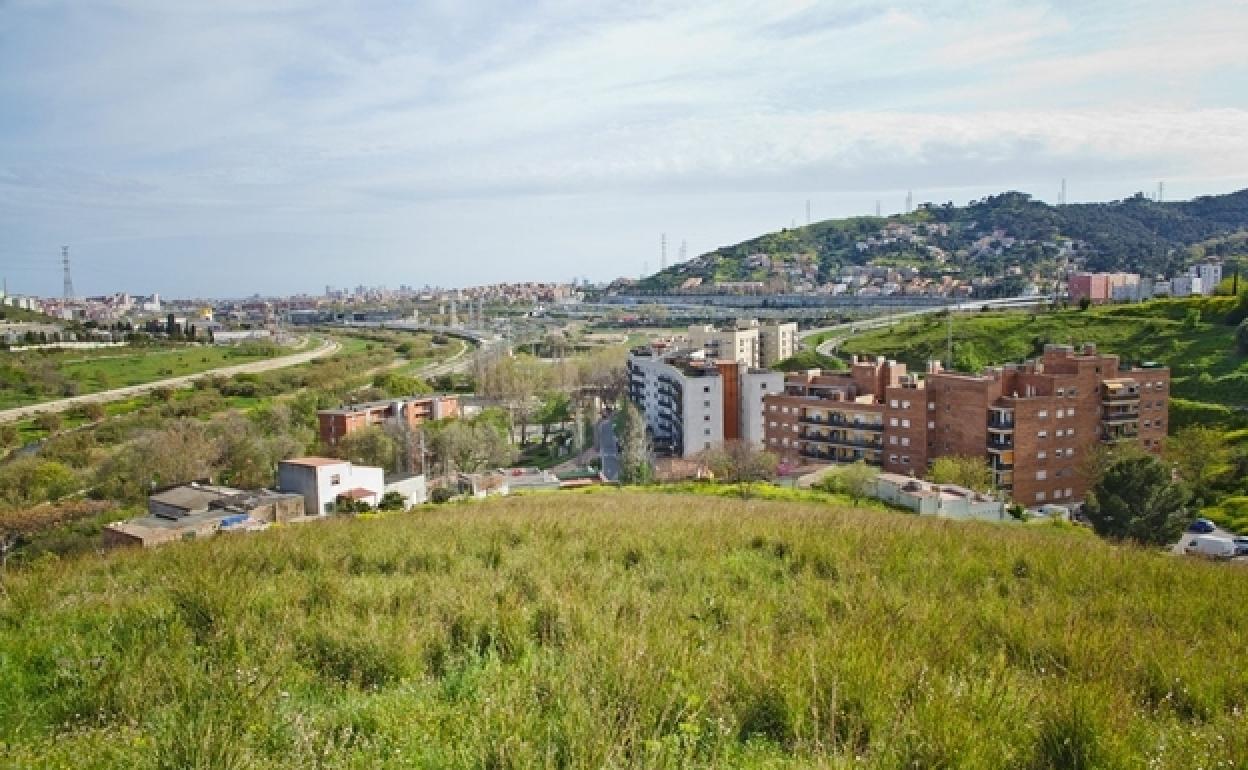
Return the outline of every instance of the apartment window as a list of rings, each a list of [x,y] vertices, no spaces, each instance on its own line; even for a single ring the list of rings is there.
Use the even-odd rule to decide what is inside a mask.
[[[910,439],[907,437],[902,437],[901,440],[901,445],[903,446],[907,446],[907,448],[910,444]]]
[[[902,455],[904,456],[901,456],[901,463],[904,464],[910,464],[910,457],[906,455]]]
[[[929,401],[928,403],[928,407],[929,411],[933,411],[937,408],[935,402]]]
[[[899,403],[897,399],[892,399],[890,402],[890,407],[894,409],[898,408],[899,407]]]
[[[1074,429],[1073,428],[1066,431],[1067,437],[1073,437],[1075,433]]]
[[[710,421],[711,418],[710,415],[704,415],[704,421]]]
[[[1064,389],[1058,388],[1056,392],[1056,396],[1061,397],[1065,395]]]
[[[905,428],[909,428],[910,427],[910,423],[909,419],[902,419],[901,422],[901,427]]]
[[[1037,439],[1047,439],[1048,435],[1047,431],[1037,431]]]
[[[1073,417],[1075,414],[1075,409],[1072,407],[1067,409],[1067,417]]]
[[[705,400],[707,401],[704,401],[704,407],[708,408],[711,406],[711,402],[709,400]]]
[[[889,456],[889,462],[892,463],[897,463],[898,461],[898,456],[894,454],[890,455]]]
[[[341,476],[338,474],[333,474],[330,478],[330,485],[337,485],[341,484]]]
[[[774,421],[770,421],[769,426],[773,428],[777,426],[777,422],[773,420]]]
[[[709,430],[711,429],[707,428],[704,431],[704,435],[705,435],[709,436],[711,431]]]
[[[1036,480],[1045,480],[1047,477],[1047,470],[1036,470]]]
[[[1037,459],[1038,459],[1042,460],[1047,458],[1047,452],[1042,450],[1042,451],[1037,452]]]
[[[898,437],[896,436],[890,436],[889,439],[889,444],[892,445],[896,445],[898,442]]]
[[[1037,415],[1038,418],[1043,419],[1047,418],[1048,414],[1047,410],[1040,410]]]
[[[1142,425],[1145,429],[1146,428],[1150,427],[1151,423],[1150,420],[1144,420]]]
[[[777,444],[778,443],[777,438],[773,437],[769,437],[769,443],[773,444]],[[787,439],[785,439],[785,443],[787,446]]]
[[[935,421],[928,421],[927,426],[929,430],[934,430],[936,426]]]
[[[787,414],[789,413],[789,409],[787,406],[783,406],[781,409],[782,414]]]
[[[909,409],[911,405],[910,401],[904,399],[901,403],[901,408],[905,409]]]
[[[1065,491],[1065,497],[1070,499],[1073,495],[1073,489],[1071,488],[1066,488]]]
[[[1055,431],[1055,437],[1060,438],[1064,436],[1064,431],[1063,429],[1059,429]]]
[[[777,406],[773,404],[769,406],[769,410],[772,412],[776,412],[777,410]]]
[[[1046,498],[1045,492],[1035,492],[1035,497],[1036,501],[1044,501]]]
[[[1148,391],[1152,389],[1152,383],[1150,382],[1145,382],[1143,387],[1145,391]]]
[[[704,448],[706,449],[710,449],[711,445],[711,442],[704,442]]]
[[[1064,417],[1065,413],[1063,409],[1058,409],[1055,416],[1059,419]]]
[[[898,425],[898,419],[894,417],[889,419],[889,425],[892,427],[897,427]]]
[[[762,390],[766,390],[767,388],[767,383],[760,383],[760,389]]]
[[[1067,393],[1068,397],[1075,397],[1076,395],[1076,388],[1072,387],[1067,390]]]
[[[709,393],[710,391],[710,387],[708,386],[704,386],[703,388],[703,392],[705,393]]]

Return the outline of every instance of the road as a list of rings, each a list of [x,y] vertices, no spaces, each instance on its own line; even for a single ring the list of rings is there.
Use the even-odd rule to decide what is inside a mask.
[[[0,411],[0,422],[22,420],[43,412],[61,412],[85,403],[104,403],[143,394],[159,388],[180,388],[188,386],[198,380],[210,377],[223,376],[227,377],[244,373],[259,373],[301,364],[336,353],[340,348],[340,344],[331,339],[324,339],[320,346],[312,350],[281,357],[207,370],[202,372],[62,399],[24,406]]]
[[[809,329],[800,334],[799,338],[803,340],[812,336],[829,332],[833,335],[816,346],[816,352],[822,355],[833,355],[837,349],[848,337],[857,332],[891,326],[910,318],[928,314],[944,312],[952,307],[956,311],[977,311],[985,307],[1018,308],[1047,304],[1052,301],[1050,297],[1031,297],[988,300],[965,301],[952,305],[932,306],[890,314],[876,318],[849,323]]]
[[[608,481],[618,482],[621,468],[618,443],[613,428],[613,423],[610,418],[605,418],[597,423],[595,430],[596,445],[602,462],[602,472]]]

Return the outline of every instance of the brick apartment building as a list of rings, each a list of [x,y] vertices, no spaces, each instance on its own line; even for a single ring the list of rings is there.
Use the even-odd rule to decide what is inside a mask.
[[[339,408],[318,411],[319,434],[322,444],[327,447],[333,447],[339,439],[357,430],[398,418],[404,421],[413,428],[426,421],[460,416],[460,407],[458,397],[453,395],[438,395],[401,398],[350,405]]]
[[[992,367],[977,376],[945,371],[933,361],[922,376],[907,372],[904,364],[882,358],[854,360],[849,372],[810,371],[788,374],[783,393],[764,397],[765,447],[791,461],[869,462],[891,472],[922,476],[933,459],[945,455],[980,456],[989,462],[996,484],[1017,502],[1029,506],[1081,500],[1087,491],[1081,464],[1097,444],[1137,441],[1148,451],[1160,452],[1168,423],[1169,369],[1148,364],[1135,368],[1122,368],[1117,356],[1100,354],[1090,344],[1077,351],[1070,346],[1048,345],[1041,358],[1014,365]]]

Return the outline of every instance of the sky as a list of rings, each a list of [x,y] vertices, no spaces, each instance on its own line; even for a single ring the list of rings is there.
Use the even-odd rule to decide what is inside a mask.
[[[805,220],[808,200],[814,220],[903,209],[905,199],[962,202],[1013,188],[1055,203],[1064,177],[1070,201],[1119,199],[1164,182],[1167,200],[1248,188],[1248,4],[1240,0],[1080,0],[899,3],[725,0],[326,1],[315,0],[0,0],[0,272],[12,293],[61,294],[60,247],[69,245],[77,294],[123,291],[189,298],[323,292],[326,286],[465,286],[509,280],[605,280],[658,268],[662,233],[673,263],[686,243],[688,257]]]

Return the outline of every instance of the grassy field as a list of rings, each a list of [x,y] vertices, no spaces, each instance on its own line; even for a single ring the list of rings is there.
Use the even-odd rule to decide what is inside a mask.
[[[1217,298],[1195,302],[1165,301],[1132,305],[1038,313],[1018,312],[968,313],[955,316],[954,335],[956,345],[970,345],[978,358],[989,364],[1012,362],[1039,355],[1046,343],[1074,344],[1095,343],[1101,351],[1117,354],[1127,362],[1156,361],[1172,367],[1173,395],[1191,401],[1240,406],[1248,405],[1248,357],[1236,354],[1232,326],[1202,321],[1189,328],[1182,315],[1183,307],[1212,307],[1206,318],[1216,316]],[[853,336],[841,348],[841,352],[889,356],[920,368],[926,360],[945,358],[947,326],[945,318],[934,315]],[[1225,297],[1228,308],[1235,300]]]
[[[0,409],[38,403],[71,395],[86,394],[206,371],[212,369],[265,359],[291,351],[274,346],[262,345],[227,347],[205,345],[149,348],[112,348],[95,350],[27,351],[16,353],[0,353],[0,369],[19,368],[62,384],[55,392],[38,392],[38,388],[13,387],[0,389]]]
[[[531,496],[367,519],[341,520],[71,561],[45,561],[8,575],[0,605],[0,763],[17,767],[236,768],[339,767],[514,768],[547,767],[1193,768],[1237,767],[1248,754],[1248,647],[1248,576],[1234,568],[1111,546],[1085,534],[1038,525],[959,524],[832,506],[609,491]]]

